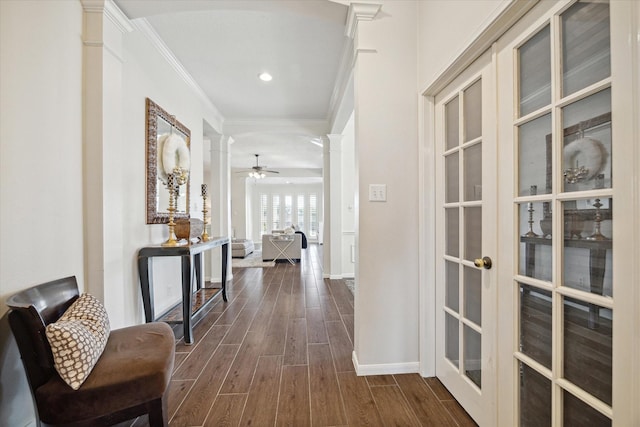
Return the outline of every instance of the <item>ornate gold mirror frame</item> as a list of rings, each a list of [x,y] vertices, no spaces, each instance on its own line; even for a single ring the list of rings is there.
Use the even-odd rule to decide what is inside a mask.
[[[173,132],[181,136],[190,149],[190,130],[157,104],[150,99],[146,97],[146,213],[146,224],[164,224],[169,222],[169,191],[159,178],[158,169],[158,158],[162,154],[158,152],[158,140],[163,135]],[[180,192],[177,199],[177,207],[174,218],[189,218],[189,206],[190,178],[188,178],[185,186],[180,187]]]

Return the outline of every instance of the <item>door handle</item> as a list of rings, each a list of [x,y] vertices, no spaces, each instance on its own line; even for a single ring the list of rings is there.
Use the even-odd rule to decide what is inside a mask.
[[[492,265],[492,261],[490,257],[486,256],[482,258],[478,258],[474,260],[474,265],[479,268],[491,269]]]

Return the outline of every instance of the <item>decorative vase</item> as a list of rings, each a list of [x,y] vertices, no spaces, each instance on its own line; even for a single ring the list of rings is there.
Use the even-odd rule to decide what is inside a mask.
[[[180,219],[176,220],[175,230],[175,234],[178,239],[182,239],[189,240],[200,237],[204,228],[204,224],[202,220],[197,218],[190,218],[188,219]]]

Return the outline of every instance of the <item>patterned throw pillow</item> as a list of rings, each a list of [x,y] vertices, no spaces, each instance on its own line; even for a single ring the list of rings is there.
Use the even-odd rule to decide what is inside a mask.
[[[75,390],[79,388],[89,375],[104,350],[110,331],[110,326],[107,313],[101,302],[91,295],[84,293],[67,310],[57,322],[49,324],[46,329],[46,335],[52,350],[55,368],[62,379]]]

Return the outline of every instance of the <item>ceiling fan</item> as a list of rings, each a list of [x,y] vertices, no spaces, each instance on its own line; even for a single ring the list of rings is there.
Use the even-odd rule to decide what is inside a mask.
[[[249,171],[249,177],[255,178],[258,179],[262,179],[266,177],[266,173],[274,173],[278,174],[280,172],[278,171],[272,170],[268,170],[266,165],[262,167],[259,163],[259,154],[255,154],[256,160],[256,165],[251,167]]]

